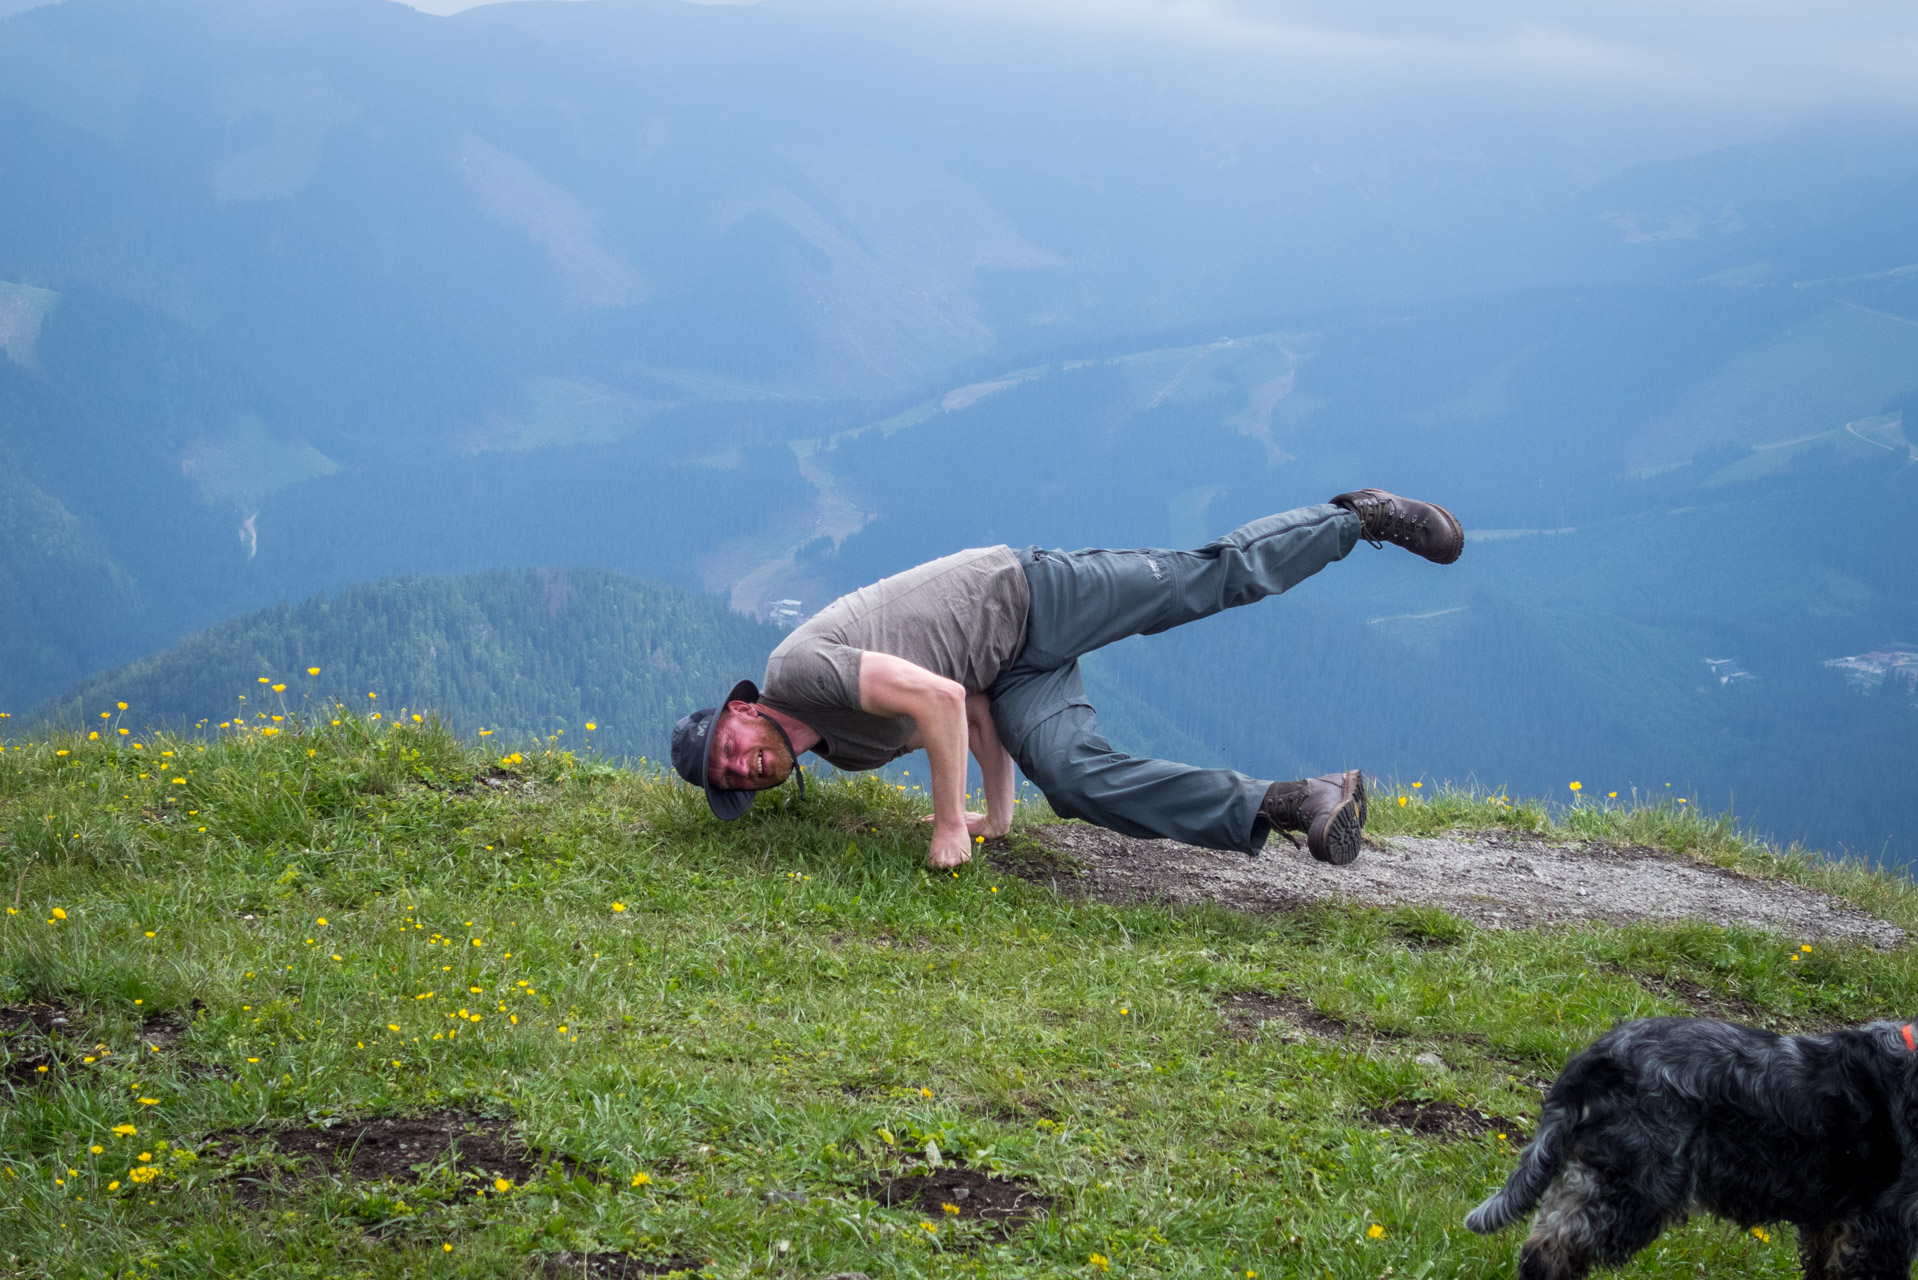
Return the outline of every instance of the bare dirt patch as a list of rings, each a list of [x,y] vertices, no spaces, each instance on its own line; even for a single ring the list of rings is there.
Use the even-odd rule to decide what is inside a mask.
[[[502,1177],[518,1185],[538,1176],[551,1160],[529,1150],[510,1133],[508,1124],[452,1111],[415,1116],[348,1121],[328,1127],[230,1130],[212,1135],[208,1143],[217,1155],[234,1155],[250,1145],[263,1144],[281,1159],[245,1164],[238,1176],[242,1198],[254,1199],[311,1178],[334,1176],[367,1181],[415,1181],[442,1165],[460,1179],[489,1184]]]
[[[698,1274],[707,1265],[704,1261],[688,1257],[649,1259],[622,1252],[604,1252],[586,1253],[560,1252],[547,1257],[540,1267],[540,1276],[553,1280],[625,1280],[635,1277],[651,1277]]]
[[[47,1080],[62,1066],[69,1050],[69,1038],[81,1035],[79,1015],[61,1005],[35,1002],[0,1007],[0,1075],[14,1085],[29,1085]]]
[[[1694,1015],[1765,1028],[1782,1034],[1817,1033],[1834,1030],[1848,1024],[1833,1018],[1787,1018],[1735,993],[1715,990],[1692,981],[1633,972],[1627,975],[1648,992],[1684,1006]]]
[[[1411,1099],[1400,1099],[1381,1107],[1362,1112],[1365,1119],[1379,1125],[1409,1130],[1416,1135],[1441,1140],[1471,1139],[1492,1133],[1517,1142],[1525,1136],[1517,1122],[1444,1101],[1422,1102]]]
[[[1378,906],[1434,906],[1486,928],[1525,928],[1590,921],[1694,920],[1755,927],[1798,939],[1860,941],[1887,949],[1904,941],[1904,931],[1828,894],[1784,881],[1765,880],[1646,848],[1587,842],[1552,843],[1534,837],[1500,832],[1458,832],[1435,837],[1368,838],[1361,858],[1346,867],[1330,867],[1277,841],[1258,859],[1165,841],[1135,839],[1077,822],[1036,827],[1030,839],[1070,859],[1069,869],[1045,866],[1029,877],[1104,901],[1208,902],[1247,911],[1266,912],[1339,901]],[[1025,874],[1009,859],[1005,870]]]
[[[876,1182],[867,1189],[874,1199],[889,1207],[912,1205],[934,1222],[952,1216],[944,1206],[956,1206],[959,1218],[984,1220],[1005,1234],[1045,1214],[1051,1205],[1051,1198],[1017,1182],[958,1165],[950,1165],[922,1174],[906,1175]]]
[[[1343,1039],[1353,1034],[1354,1028],[1350,1023],[1323,1013],[1309,1002],[1295,995],[1250,990],[1230,994],[1222,998],[1220,1007],[1228,1028],[1235,1037],[1242,1040],[1253,1038],[1267,1022],[1280,1022],[1322,1039]]]
[[[83,1011],[55,1002],[41,1001],[0,1006],[0,1077],[18,1085],[30,1085],[60,1078],[65,1071],[85,1068],[114,1057],[114,1050]],[[140,1056],[172,1053],[202,1005],[197,1000],[187,1009],[148,1013],[137,1031],[132,1050]],[[176,1066],[204,1079],[223,1074],[191,1059],[175,1059]]]

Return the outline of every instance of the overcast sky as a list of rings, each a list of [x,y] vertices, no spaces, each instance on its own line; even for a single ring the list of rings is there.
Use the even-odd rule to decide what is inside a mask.
[[[1399,74],[1508,78],[1701,102],[1746,103],[1774,116],[1810,109],[1893,103],[1918,106],[1918,5],[1906,0],[1547,0],[1134,0],[769,0],[784,7],[884,13],[893,19],[915,9],[990,23],[1079,26],[1232,49],[1235,54],[1353,64]],[[473,7],[471,0],[408,0],[422,10],[445,14]]]

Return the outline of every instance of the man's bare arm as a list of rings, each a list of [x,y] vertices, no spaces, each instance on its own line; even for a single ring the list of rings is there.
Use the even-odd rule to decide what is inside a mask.
[[[1010,829],[1014,804],[1014,763],[998,736],[987,695],[970,693],[965,700],[971,753],[980,764],[986,801],[986,812],[982,820],[974,822],[974,815],[968,814],[968,824],[973,834],[990,838],[1003,835]]]
[[[876,715],[909,717],[917,724],[919,741],[929,756],[934,814],[928,865],[940,869],[955,867],[971,859],[971,839],[965,811],[966,756],[969,738],[966,694],[963,685],[896,656],[868,650],[862,653],[859,683],[860,710]]]

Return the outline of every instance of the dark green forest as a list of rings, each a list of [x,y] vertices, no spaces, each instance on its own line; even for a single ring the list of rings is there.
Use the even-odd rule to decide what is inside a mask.
[[[193,635],[160,654],[91,679],[15,723],[21,727],[51,719],[80,724],[114,711],[116,725],[186,727],[300,711],[339,700],[388,715],[435,711],[463,731],[495,730],[501,743],[565,730],[567,746],[611,756],[662,758],[672,721],[697,705],[709,704],[742,675],[757,675],[779,633],[729,611],[716,599],[602,570],[501,570],[444,578],[409,577],[368,584],[236,618]]]

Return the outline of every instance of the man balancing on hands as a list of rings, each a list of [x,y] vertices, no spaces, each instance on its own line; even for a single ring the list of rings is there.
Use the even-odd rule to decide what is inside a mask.
[[[1314,858],[1341,866],[1357,857],[1367,811],[1359,770],[1296,781],[1262,781],[1237,772],[1124,755],[1099,736],[1076,660],[1126,636],[1159,632],[1285,591],[1351,551],[1359,540],[1398,545],[1440,565],[1455,562],[1464,547],[1461,524],[1443,507],[1368,488],[1250,523],[1197,550],[1014,550],[1004,545],[964,551],[924,564],[844,596],[792,632],[768,659],[762,687],[741,680],[721,705],[684,716],[672,730],[672,763],[685,780],[703,788],[715,816],[733,820],[748,811],[756,794],[798,773],[797,754],[810,750],[843,770],[868,770],[922,747],[930,758],[933,811],[928,866],[949,869],[970,860],[973,838],[1005,834],[1012,817],[1015,761],[1057,813],[1121,832],[1258,855],[1271,831],[1302,834]],[[984,775],[985,814],[965,811],[968,748]]]

